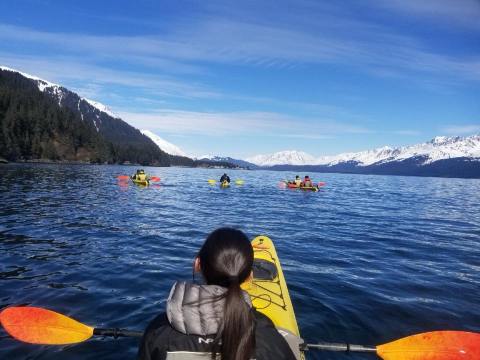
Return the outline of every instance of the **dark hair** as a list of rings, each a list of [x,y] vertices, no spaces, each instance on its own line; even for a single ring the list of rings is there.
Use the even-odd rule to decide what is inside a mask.
[[[219,342],[221,339],[220,354],[222,360],[248,360],[253,357],[255,345],[255,330],[254,315],[252,310],[245,300],[243,292],[239,286],[251,275],[253,263],[253,249],[249,240],[242,231],[230,228],[220,228],[210,234],[200,250],[198,256],[202,273],[207,283],[217,285],[228,288],[225,298],[224,318],[221,327],[221,332],[217,336],[212,353],[212,360],[216,357]]]

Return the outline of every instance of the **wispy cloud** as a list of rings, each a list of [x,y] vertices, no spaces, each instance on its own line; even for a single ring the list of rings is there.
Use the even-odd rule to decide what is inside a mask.
[[[200,73],[206,69],[201,67],[201,62],[231,64],[268,68],[273,67],[279,68],[300,63],[340,63],[365,67],[373,70],[380,68],[385,73],[409,75],[404,72],[415,71],[433,74],[460,76],[464,79],[480,80],[480,59],[475,59],[449,56],[430,51],[415,39],[393,33],[389,29],[379,25],[351,22],[348,30],[341,28],[332,33],[329,23],[317,26],[314,33],[307,28],[297,29],[284,27],[280,24],[267,24],[199,16],[191,20],[190,26],[184,29],[175,29],[167,35],[156,34],[137,36],[101,36],[80,34],[48,32],[4,24],[0,26],[0,40],[27,43],[43,44],[78,57],[87,53],[97,60],[113,60],[140,64],[158,68],[171,72]]]
[[[467,124],[465,125],[456,125],[446,126],[440,129],[441,132],[446,134],[449,135],[465,135],[480,134],[480,125],[474,124]]]
[[[116,70],[111,67],[98,65],[70,56],[54,56],[50,57],[29,55],[14,55],[0,51],[0,64],[6,65],[18,70],[37,75],[47,80],[64,84],[66,82],[75,83],[75,81],[82,82],[84,87],[95,87],[98,93],[101,89],[101,85],[116,85],[134,88],[140,88],[154,96],[169,96],[187,98],[212,98],[223,96],[204,85],[159,75],[149,71],[138,72],[126,70]]]
[[[250,135],[275,136],[296,138],[321,139],[330,138],[335,135],[344,134],[366,134],[372,131],[360,126],[327,120],[298,119],[281,114],[268,112],[202,112],[171,110],[164,109],[146,113],[130,112],[117,112],[120,117],[135,127],[149,129],[160,133],[179,134],[199,134],[213,136],[217,136],[246,134]]]

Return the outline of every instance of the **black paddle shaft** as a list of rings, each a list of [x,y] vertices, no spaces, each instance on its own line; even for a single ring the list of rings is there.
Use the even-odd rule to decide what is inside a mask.
[[[342,352],[376,352],[376,348],[359,345],[340,343],[330,343],[323,342],[315,344],[301,344],[299,349],[303,351],[316,349],[317,350],[335,351]],[[108,336],[116,338],[121,337],[142,337],[144,332],[138,331],[134,331],[125,329],[113,328],[94,328],[93,334],[99,336]]]
[[[313,349],[330,351],[347,352],[376,352],[376,347],[369,347],[361,345],[357,345],[345,343],[333,343],[321,342],[316,344],[304,344],[300,347],[304,347],[300,350],[306,350]]]
[[[141,337],[143,336],[143,332],[139,331],[134,331],[125,329],[113,328],[104,328],[106,329],[98,328],[94,328],[93,334],[95,335],[104,336],[110,336],[115,338],[122,337]]]

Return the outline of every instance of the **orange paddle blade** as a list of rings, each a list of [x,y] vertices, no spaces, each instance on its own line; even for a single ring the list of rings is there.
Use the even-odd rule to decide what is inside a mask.
[[[120,175],[116,177],[118,178],[116,179],[121,180],[128,180],[131,178],[127,175]]]
[[[150,178],[151,181],[156,182],[160,181],[161,179],[158,177],[153,176],[153,177]]]
[[[14,338],[23,342],[36,344],[59,345],[82,342],[90,338],[93,334],[93,328],[78,322],[61,314],[45,309],[34,307],[9,307],[0,312],[0,323],[9,334]]]
[[[385,360],[476,360],[480,359],[480,334],[476,333],[459,331],[433,331],[410,336],[385,344],[377,346],[377,354]]]

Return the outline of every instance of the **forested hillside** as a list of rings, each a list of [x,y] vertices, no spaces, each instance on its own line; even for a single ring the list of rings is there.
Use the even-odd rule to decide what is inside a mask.
[[[60,98],[55,98],[55,93],[39,90],[38,81],[27,78],[16,72],[0,70],[0,156],[10,161],[50,160],[57,161],[76,161],[98,163],[122,163],[126,162],[160,166],[179,165],[193,166],[193,160],[185,157],[171,156],[162,151],[148,138],[120,119],[116,119],[97,109],[76,94],[62,87],[57,88],[61,94]],[[88,117],[95,117],[97,121],[90,121]]]

